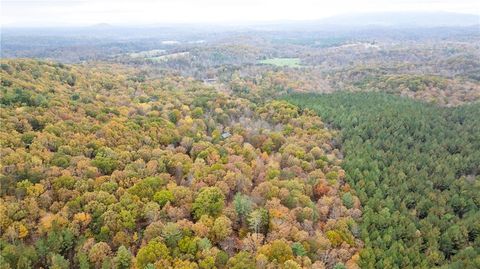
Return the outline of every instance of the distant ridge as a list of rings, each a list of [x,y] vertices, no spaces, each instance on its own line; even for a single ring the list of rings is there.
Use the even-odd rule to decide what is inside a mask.
[[[321,24],[348,26],[387,26],[420,27],[460,26],[480,25],[480,15],[445,12],[380,12],[378,13],[346,14],[331,17],[317,21]]]
[[[113,27],[113,25],[106,23],[97,23],[99,24],[95,24],[90,26],[91,28],[104,29]]]

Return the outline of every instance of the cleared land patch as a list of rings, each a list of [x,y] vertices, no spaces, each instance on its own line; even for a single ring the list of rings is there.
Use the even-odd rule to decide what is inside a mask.
[[[258,63],[262,64],[265,64],[277,66],[297,67],[301,67],[299,58],[273,58],[269,59],[262,60]]]

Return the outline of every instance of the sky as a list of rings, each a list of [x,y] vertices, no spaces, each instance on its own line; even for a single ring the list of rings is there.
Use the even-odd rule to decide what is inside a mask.
[[[0,0],[1,17],[0,21],[2,26],[85,26],[103,23],[115,25],[140,25],[166,23],[232,23],[289,20],[314,20],[341,14],[390,11],[443,11],[461,13],[480,14],[480,0],[333,0]]]

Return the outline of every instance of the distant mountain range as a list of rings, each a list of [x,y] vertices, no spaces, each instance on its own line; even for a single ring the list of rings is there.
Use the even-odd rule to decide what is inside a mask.
[[[316,31],[320,30],[329,31],[336,31],[361,28],[418,28],[441,27],[469,27],[471,32],[477,27],[480,34],[480,15],[444,12],[380,12],[376,13],[367,13],[345,14],[317,20],[294,21],[290,20],[285,20],[265,22],[245,22],[220,24],[202,23],[168,23],[137,25],[113,25],[106,23],[93,24],[89,26],[61,27],[3,27],[2,36],[17,35],[52,35],[73,36],[77,35],[88,36],[111,37],[119,36],[124,37],[151,37],[170,33],[190,33],[203,34],[211,32],[246,31]]]
[[[480,25],[480,15],[443,12],[384,12],[380,13],[345,14],[323,19],[318,21],[319,24],[346,26],[393,26],[416,27],[428,27],[451,26],[463,26]]]

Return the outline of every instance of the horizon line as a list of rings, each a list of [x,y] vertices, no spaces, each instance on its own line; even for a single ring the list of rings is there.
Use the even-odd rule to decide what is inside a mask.
[[[82,23],[70,23],[70,24],[63,22],[47,22],[42,25],[40,22],[18,23],[11,23],[5,24],[0,21],[0,29],[11,28],[22,28],[26,29],[41,28],[55,28],[59,29],[64,28],[78,28],[101,27],[142,27],[146,28],[164,26],[216,26],[220,28],[239,26],[251,26],[283,24],[290,24],[313,23],[335,18],[349,16],[390,14],[394,13],[399,14],[444,14],[477,17],[478,22],[470,25],[472,26],[480,24],[480,14],[461,12],[437,11],[419,11],[384,11],[362,12],[354,13],[356,12],[342,13],[334,15],[312,19],[285,19],[263,20],[256,20],[206,21],[202,20],[186,22],[178,21],[166,21],[135,23],[136,22],[127,23],[95,22],[90,24]],[[329,23],[324,23],[324,25],[331,25],[336,26],[349,24]],[[219,26],[214,24],[223,23]]]

